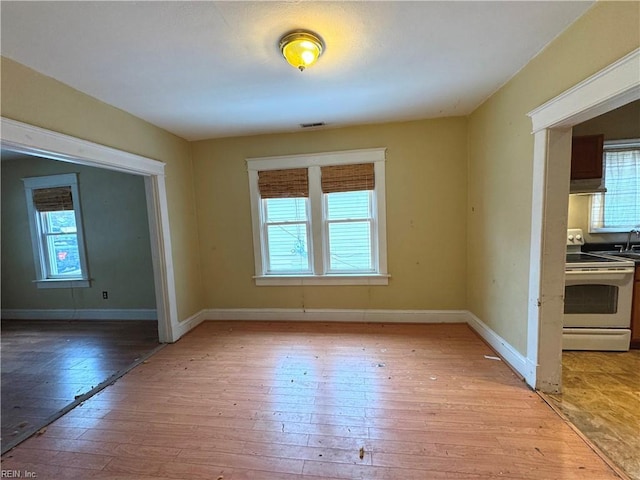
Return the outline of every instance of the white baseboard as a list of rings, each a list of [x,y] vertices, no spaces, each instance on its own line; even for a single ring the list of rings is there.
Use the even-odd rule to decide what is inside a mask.
[[[2,319],[9,320],[150,320],[157,321],[157,313],[155,309],[2,309],[0,314]]]
[[[350,322],[421,323],[467,323],[467,312],[462,310],[366,310],[344,309],[208,309],[200,312],[205,320],[239,320],[272,321]]]
[[[202,310],[188,318],[180,322],[175,329],[174,334],[174,338],[179,339],[184,335],[204,321],[208,319],[206,315],[207,310]]]
[[[421,323],[425,324],[444,323],[466,323],[478,333],[507,362],[523,376],[527,377],[527,359],[512,346],[477,317],[466,310],[365,310],[343,309],[205,309],[179,323],[176,338],[179,338],[206,320],[275,321],[344,322],[401,323]],[[63,309],[51,310],[3,309],[1,313],[2,319],[29,320],[157,320],[156,309],[99,309],[67,310]]]
[[[518,351],[477,317],[466,310],[366,310],[342,309],[204,309],[179,323],[175,338],[179,338],[206,320],[252,321],[298,321],[321,322],[361,322],[384,323],[421,323],[425,324],[444,323],[466,323],[478,333],[507,362],[522,375],[526,377],[527,360]],[[46,310],[2,309],[2,319],[63,320],[157,320],[156,309],[120,309]]]
[[[510,344],[471,312],[467,312],[468,324],[472,328],[514,369],[523,377],[527,379],[527,359],[521,354]]]
[[[508,363],[521,375],[526,378],[527,359],[504,339],[472,313],[466,310],[364,310],[342,309],[206,309],[198,313],[198,323],[204,320],[269,321],[370,322],[399,323],[421,323],[425,324],[442,323],[466,323],[472,328]]]

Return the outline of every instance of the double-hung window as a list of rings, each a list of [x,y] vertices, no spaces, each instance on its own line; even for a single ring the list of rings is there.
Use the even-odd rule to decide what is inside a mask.
[[[310,236],[311,232],[310,224],[307,169],[288,169],[286,170],[272,170],[258,172],[258,182],[261,195],[262,239],[264,243],[266,252],[264,270],[270,274],[312,273],[312,268],[309,252]]]
[[[329,284],[387,284],[385,194],[385,149],[372,149],[309,155],[247,159],[248,167],[252,212],[256,284],[261,285]]]
[[[36,283],[39,288],[89,287],[89,280],[84,243],[78,187],[76,173],[28,178],[23,179],[25,189],[36,275]]]
[[[604,149],[603,168],[605,192],[592,195],[591,202],[590,225],[590,232],[606,233],[627,232],[640,226],[640,140],[631,140],[629,141],[606,142]]]

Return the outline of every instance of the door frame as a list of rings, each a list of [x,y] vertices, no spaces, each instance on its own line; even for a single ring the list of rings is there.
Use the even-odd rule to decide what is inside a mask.
[[[527,353],[525,379],[529,385],[544,392],[559,393],[562,387],[562,328],[564,296],[564,277],[569,188],[571,140],[573,126],[634,101],[640,99],[640,48],[631,52],[602,70],[528,113],[532,122],[534,138],[533,171],[528,318]]]
[[[24,123],[0,116],[0,139],[3,149],[27,155],[33,155],[45,158],[143,176],[145,184],[146,201],[149,224],[158,324],[159,341],[164,343],[177,341],[179,337],[178,319],[167,199],[165,181],[165,163],[155,160]]]

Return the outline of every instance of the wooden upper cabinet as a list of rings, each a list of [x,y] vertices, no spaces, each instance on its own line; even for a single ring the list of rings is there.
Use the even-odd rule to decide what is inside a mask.
[[[604,135],[591,135],[587,136],[577,136],[572,138],[571,175],[571,180],[590,179],[602,178],[603,173],[603,153]]]

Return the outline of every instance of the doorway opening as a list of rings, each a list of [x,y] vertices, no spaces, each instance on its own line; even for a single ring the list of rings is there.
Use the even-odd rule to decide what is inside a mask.
[[[165,343],[176,341],[179,337],[166,198],[163,163],[11,120],[2,118],[1,138],[3,155],[20,155],[24,158],[38,157],[48,160],[75,164],[83,168],[90,167],[134,180],[137,186],[137,201],[142,204],[141,219],[143,232],[141,244],[146,244],[147,276],[145,282],[149,285],[145,294],[149,309],[132,310],[134,316],[141,312],[140,320],[109,318],[116,310],[102,310],[94,306],[70,318],[64,315],[74,310],[27,310],[22,317],[7,313],[6,318],[18,318],[21,324],[3,322],[3,453],[100,390],[152,354]],[[36,406],[24,401],[33,391],[24,378],[10,377],[13,372],[19,374],[22,365],[31,361],[31,374],[37,370],[41,377],[31,379],[50,393],[40,397],[43,403]],[[21,412],[5,412],[5,407],[24,411],[25,419],[12,426],[5,425],[5,419]],[[5,394],[17,396],[13,401],[5,402]],[[44,315],[39,321],[33,321],[33,313]],[[92,320],[80,321],[86,314]],[[21,338],[32,345],[20,344]],[[17,427],[9,432],[5,427]],[[103,298],[109,298],[105,290]],[[50,380],[42,380],[49,374]]]
[[[566,233],[568,222],[568,207],[572,127],[634,101],[640,99],[640,49],[636,49],[609,66],[529,113],[533,126],[534,139],[533,186],[528,318],[526,381],[531,386],[545,393],[560,393],[562,386],[562,335],[564,304]]]

